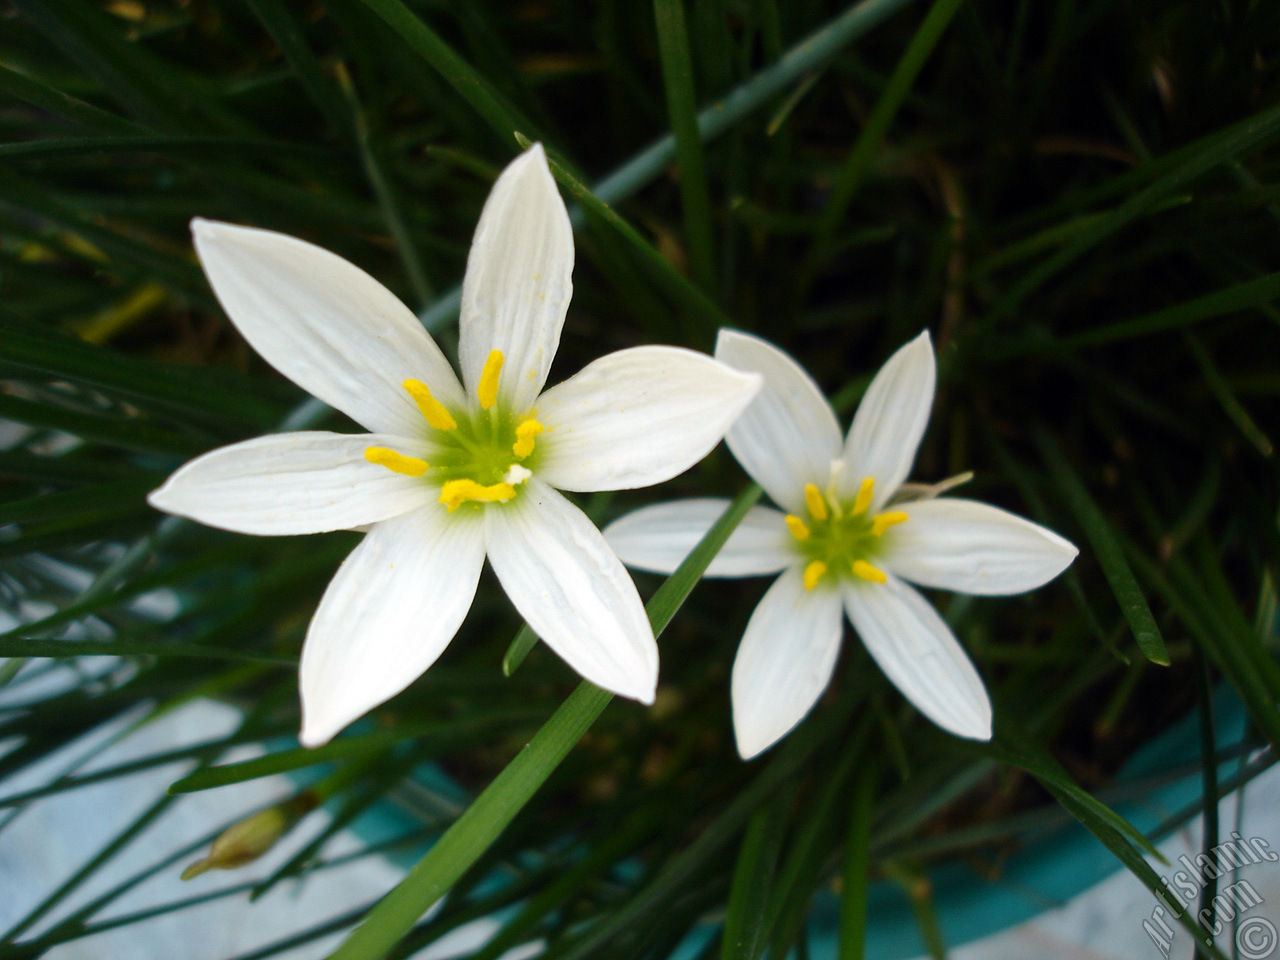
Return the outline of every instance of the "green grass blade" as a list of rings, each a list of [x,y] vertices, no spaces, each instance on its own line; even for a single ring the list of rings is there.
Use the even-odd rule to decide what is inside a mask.
[[[1106,344],[1188,326],[1196,323],[1245,310],[1280,298],[1280,272],[1276,272],[1131,319],[1109,324],[1054,342],[1054,351],[1074,350]]]
[[[998,322],[1016,311],[1024,299],[1048,280],[1106,239],[1149,212],[1169,196],[1215,168],[1234,159],[1280,135],[1280,107],[1271,107],[1223,130],[1202,139],[1177,154],[1177,163],[1144,188],[1132,194],[1115,210],[1076,234],[1053,255],[1019,279],[992,307],[981,326],[988,331]],[[1156,169],[1165,170],[1164,164]]]
[[[17,637],[13,638],[0,638],[0,657],[59,658],[93,656],[141,656],[219,659],[257,663],[296,669],[297,657],[279,656],[202,645],[164,642],[133,642],[125,640],[90,641],[55,640]]]
[[[378,149],[371,137],[362,106],[346,68],[339,65],[339,85],[348,107],[356,141],[367,177],[377,197],[385,221],[395,240],[397,251],[408,275],[420,307],[430,302],[433,297],[433,290],[423,265],[419,248],[407,226],[396,187],[388,176]]]
[[[684,12],[684,0],[654,0],[654,10],[662,71],[680,175],[679,184],[681,192],[685,233],[692,273],[704,291],[715,290],[716,276],[711,206],[701,140],[697,123],[693,67]]]
[[[85,127],[110,135],[127,135],[137,133],[141,128],[133,122],[88,103],[14,70],[7,66],[0,65],[0,94],[8,95]]]
[[[412,49],[444,77],[448,82],[490,125],[509,146],[512,134],[521,131],[532,137],[536,136],[537,128],[514,111],[491,86],[489,82],[422,20],[398,0],[362,0],[365,4],[387,23]]]
[[[1114,534],[1109,523],[1059,446],[1044,429],[1035,432],[1036,443],[1053,477],[1076,516],[1092,546],[1099,563],[1144,656],[1153,663],[1167,666],[1170,661],[1162,635],[1148,604],[1126,560],[1122,543]]]
[[[77,409],[0,394],[0,417],[31,426],[60,430],[86,440],[130,450],[160,454],[164,456],[188,458],[212,446],[212,437],[179,433],[154,424],[140,417],[129,418]]]
[[[1016,766],[1029,773],[1056,794],[1071,798],[1073,815],[1079,815],[1077,811],[1085,811],[1092,822],[1105,824],[1128,844],[1133,844],[1162,863],[1168,862],[1145,835],[1121,816],[1076,784],[1050,752],[1027,735],[1023,729],[1006,719],[997,723],[997,734],[991,743],[965,743],[965,747],[983,756]]]
[[[92,518],[141,511],[146,506],[142,498],[163,479],[162,475],[144,474],[143,476],[56,493],[45,493],[17,500],[0,503],[0,524],[28,524],[57,520]]]
[[[874,756],[860,771],[853,793],[843,864],[843,884],[840,896],[839,933],[839,960],[864,960],[867,928],[867,894],[870,881],[870,839],[879,766]]]
[[[769,899],[772,891],[774,874],[788,821],[787,814],[792,795],[782,790],[773,801],[756,812],[749,822],[738,854],[727,904],[720,954],[721,960],[756,960],[764,946]]]
[[[818,231],[800,274],[800,290],[803,295],[829,255],[835,237],[850,203],[864,180],[873,158],[921,71],[959,8],[963,0],[936,0],[897,65],[877,103],[843,164],[822,214]]]
[[[1275,445],[1269,436],[1262,430],[1237,397],[1199,340],[1189,331],[1184,331],[1184,340],[1198,367],[1206,384],[1226,414],[1235,424],[1245,438],[1265,457],[1271,457],[1275,451]]]
[[[249,5],[284,55],[313,103],[335,133],[343,133],[350,127],[339,105],[340,96],[338,90],[325,73],[322,64],[312,51],[297,19],[281,0],[248,0]]]
[[[402,725],[395,730],[382,730],[360,735],[342,737],[315,748],[297,748],[282,750],[249,760],[202,769],[171,784],[167,791],[171,794],[181,794],[206,790],[342,759],[363,757],[372,752],[382,751],[414,737],[443,739],[455,738],[494,726],[533,719],[534,715],[527,707],[475,713],[459,720]]]

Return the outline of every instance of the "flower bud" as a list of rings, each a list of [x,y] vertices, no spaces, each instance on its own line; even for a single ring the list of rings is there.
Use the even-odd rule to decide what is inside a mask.
[[[208,856],[188,866],[181,875],[181,880],[188,880],[210,869],[233,869],[254,861],[271,849],[278,840],[304,815],[316,806],[318,798],[314,791],[308,790],[280,804],[257,812],[228,828],[213,841]]]

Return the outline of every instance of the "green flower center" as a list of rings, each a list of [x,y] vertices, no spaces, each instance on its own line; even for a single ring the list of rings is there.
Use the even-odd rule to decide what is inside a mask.
[[[824,496],[813,483],[805,486],[807,520],[791,514],[786,517],[786,523],[801,556],[805,558],[804,583],[806,589],[812,590],[830,573],[837,575],[846,573],[874,583],[886,583],[887,575],[872,563],[883,550],[885,531],[908,520],[908,515],[898,510],[871,514],[869,510],[874,488],[874,478],[866,477],[848,511],[830,495]]]
[[[426,477],[442,486],[439,500],[451,512],[468,503],[474,509],[486,503],[507,502],[516,496],[521,485],[533,474],[531,469],[538,455],[536,440],[545,428],[529,415],[518,416],[497,406],[498,381],[504,359],[501,351],[493,350],[486,361],[477,389],[481,410],[470,413],[450,411],[432,395],[428,387],[418,380],[408,380],[403,384],[417,404],[441,448],[431,463],[384,447],[368,447],[365,459],[407,476]]]

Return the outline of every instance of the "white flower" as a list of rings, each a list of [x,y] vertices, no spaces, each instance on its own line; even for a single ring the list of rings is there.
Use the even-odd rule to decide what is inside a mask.
[[[936,376],[934,355],[927,331],[897,351],[873,379],[843,443],[835,413],[811,378],[792,358],[762,339],[723,329],[715,357],[740,370],[762,373],[765,387],[727,435],[727,443],[742,466],[787,513],[765,507],[753,507],[708,569],[707,576],[735,577],[782,573],[752,614],[733,667],[731,690],[735,733],[740,754],[749,759],[778,741],[809,712],[831,680],[843,631],[842,609],[889,680],[923,713],[943,728],[965,738],[991,738],[991,705],[981,679],[946,623],[909,583],[977,595],[1016,594],[1042,585],[1063,571],[1079,551],[1055,533],[994,507],[960,498],[906,499],[902,485],[912,465],[932,407]],[[605,537],[628,566],[660,572],[674,570],[728,504],[723,501],[700,499],[657,504],[626,516],[605,529]]]
[[[302,743],[320,745],[354,719],[408,686],[441,655],[471,606],[486,554],[501,584],[528,625],[581,676],[619,695],[652,703],[659,664],[654,635],[634,584],[593,523],[556,489],[582,492],[640,487],[668,480],[704,457],[759,390],[760,380],[693,351],[658,345],[621,350],[543,393],[569,302],[574,251],[570,221],[539,145],[507,166],[486,202],[471,248],[463,288],[460,325],[461,382],[413,314],[376,280],[340,257],[300,240],[272,232],[198,220],[192,225],[200,261],[227,314],[259,355],[300,386],[372,432],[358,436],[314,431],[265,436],[215,450],[185,465],[148,498],[153,506],[209,525],[251,534],[278,535],[367,528],[367,536],[336,572],[310,624],[301,657]]]

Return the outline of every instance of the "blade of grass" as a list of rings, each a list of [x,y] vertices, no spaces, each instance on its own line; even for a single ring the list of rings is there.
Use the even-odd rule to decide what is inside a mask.
[[[773,800],[755,812],[749,822],[738,854],[727,904],[720,953],[721,960],[755,960],[763,948],[766,929],[765,920],[775,872],[784,834],[788,825],[787,814],[793,798],[790,792],[781,790]]]
[[[979,332],[988,332],[1000,321],[1016,312],[1025,298],[1052,277],[1106,239],[1149,212],[1168,196],[1184,188],[1209,171],[1280,135],[1280,107],[1271,107],[1198,141],[1176,154],[1173,165],[1155,162],[1134,172],[1140,176],[1162,171],[1145,187],[1132,194],[1112,212],[1073,236],[1058,251],[1022,276],[991,308],[979,326]]]
[[[1226,414],[1235,424],[1245,438],[1265,457],[1271,457],[1275,450],[1274,443],[1258,425],[1238,399],[1199,340],[1189,331],[1183,331],[1183,338],[1197,365],[1207,386]]]
[[[504,142],[509,144],[511,135],[520,130],[536,136],[536,126],[516,113],[491,86],[488,81],[423,21],[399,0],[362,0],[365,4],[387,23],[412,49],[444,77],[448,82],[489,124]]]
[[[171,794],[181,794],[206,790],[351,757],[361,757],[373,751],[381,751],[414,737],[457,737],[464,732],[519,720],[531,719],[534,715],[527,707],[472,714],[457,720],[403,724],[392,730],[381,730],[366,734],[339,738],[319,747],[285,749],[249,760],[202,769],[171,784],[167,791]]]
[[[108,135],[128,135],[138,133],[142,128],[138,124],[79,99],[4,65],[0,65],[0,93],[10,96],[73,122]]]
[[[683,220],[692,274],[703,291],[715,291],[716,276],[711,206],[701,140],[697,123],[693,68],[684,11],[684,0],[654,0],[654,12],[664,84],[680,176],[679,183],[682,201]]]
[[[189,657],[240,661],[292,668],[297,666],[297,657],[267,655],[246,651],[189,644],[162,642],[132,642],[125,640],[83,641],[18,638],[0,638],[0,656],[7,657],[17,656],[58,658],[92,656],[128,656]]]
[[[817,232],[799,274],[797,302],[803,302],[809,288],[828,257],[834,240],[850,203],[864,180],[872,159],[920,73],[961,4],[962,0],[935,0],[897,65],[840,170],[822,213]]]
[[[433,299],[433,289],[422,263],[421,253],[405,222],[396,188],[386,173],[377,148],[372,140],[360,101],[350,77],[344,65],[339,63],[337,67],[338,84],[348,106],[355,139],[366,175],[376,195],[385,221],[395,240],[397,252],[409,278],[421,308]]]
[[[338,91],[326,75],[323,66],[313,52],[296,18],[281,0],[247,0],[250,7],[280,49],[313,103],[335,133],[342,134],[350,128],[339,106]]]
[[[1127,320],[1109,324],[1068,337],[1055,340],[1052,348],[1055,353],[1093,347],[1187,326],[1206,320],[1245,310],[1258,305],[1268,303],[1280,297],[1280,271],[1215,291],[1209,294]]]
[[[864,960],[865,954],[867,923],[867,896],[870,880],[870,839],[879,766],[873,753],[868,763],[864,765],[854,786],[842,871],[843,884],[840,896],[839,931],[839,960]]]
[[[1129,624],[1140,650],[1147,659],[1156,664],[1167,666],[1170,662],[1161,632],[1125,557],[1123,546],[1113,533],[1110,525],[1059,446],[1042,427],[1033,432],[1036,444],[1053,477],[1088,537],[1103,572]]]

